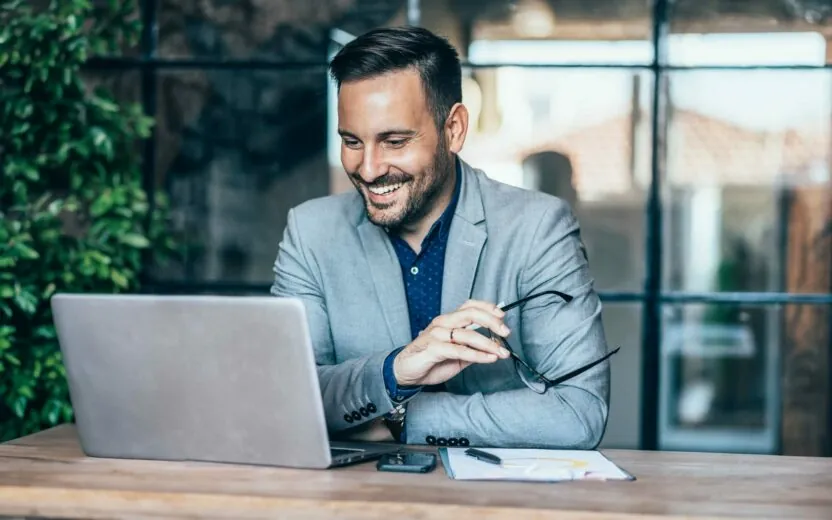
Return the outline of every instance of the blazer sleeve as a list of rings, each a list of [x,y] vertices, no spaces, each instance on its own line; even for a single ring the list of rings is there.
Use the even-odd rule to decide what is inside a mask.
[[[406,419],[407,442],[424,443],[428,437],[454,442],[464,438],[472,445],[510,447],[532,447],[570,449],[593,449],[598,445],[606,428],[609,394],[609,360],[541,394],[524,387],[486,394],[462,395],[447,393],[420,393],[409,402]],[[574,298],[570,303],[548,296],[532,300],[521,307],[520,342],[527,362],[550,379],[555,378],[603,356],[608,351],[601,316],[602,307],[589,271],[587,258],[580,236],[578,222],[565,202],[556,199],[543,213],[529,246],[528,257],[519,278],[518,289],[522,296],[546,290],[557,290],[571,294]]]
[[[382,352],[337,363],[333,341],[330,331],[326,300],[320,282],[319,271],[311,253],[303,246],[295,209],[289,211],[285,232],[279,246],[274,268],[274,281],[270,291],[273,296],[299,298],[304,304],[316,360],[318,377],[328,429],[333,433],[365,425],[370,421],[391,411],[394,406],[386,390],[383,377],[383,364],[388,352]]]

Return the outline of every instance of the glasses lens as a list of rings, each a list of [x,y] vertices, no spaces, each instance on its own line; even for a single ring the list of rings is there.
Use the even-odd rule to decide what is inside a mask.
[[[489,331],[491,339],[510,351],[514,360],[515,369],[519,376],[526,386],[537,393],[544,393],[547,386],[546,382],[537,374],[523,361],[516,354],[504,338]]]
[[[541,394],[545,393],[547,385],[540,377],[534,373],[523,363],[515,359],[515,367],[516,371],[525,385],[534,392]]]

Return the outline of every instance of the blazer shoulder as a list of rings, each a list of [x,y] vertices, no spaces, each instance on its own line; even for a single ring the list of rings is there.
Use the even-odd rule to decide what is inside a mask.
[[[539,191],[515,186],[491,179],[486,177],[482,183],[482,190],[492,212],[511,221],[518,221],[524,225],[533,225],[537,223],[543,218],[558,220],[564,218],[570,219],[574,217],[573,208],[565,199]]]
[[[305,234],[312,233],[318,234],[343,229],[345,225],[354,226],[361,215],[362,203],[358,194],[353,192],[342,193],[309,199],[291,208],[295,223],[299,230]]]

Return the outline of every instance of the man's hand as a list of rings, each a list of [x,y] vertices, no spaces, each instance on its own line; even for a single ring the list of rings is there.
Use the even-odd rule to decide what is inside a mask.
[[[426,329],[397,355],[393,363],[395,376],[398,386],[434,385],[443,383],[452,378],[473,363],[490,363],[509,357],[509,352],[494,341],[480,333],[465,327],[475,324],[488,329],[504,337],[508,336],[509,332],[502,320],[505,313],[493,304],[470,299],[454,312],[436,317]]]

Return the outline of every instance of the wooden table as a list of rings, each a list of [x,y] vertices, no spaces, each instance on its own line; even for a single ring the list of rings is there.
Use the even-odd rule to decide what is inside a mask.
[[[604,450],[605,455],[638,478],[633,482],[573,482],[554,484],[450,481],[441,467],[425,476],[376,472],[373,462],[334,470],[304,470],[213,464],[87,458],[81,453],[73,426],[63,426],[0,445],[0,515],[26,515],[57,518],[157,518],[161,517],[329,519],[333,518],[398,520],[410,518],[489,519],[527,519],[664,518],[674,516],[693,518],[832,518],[832,459],[787,457]]]

